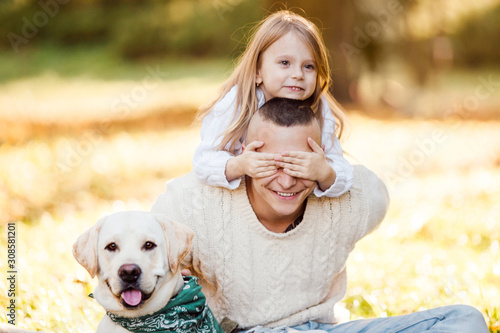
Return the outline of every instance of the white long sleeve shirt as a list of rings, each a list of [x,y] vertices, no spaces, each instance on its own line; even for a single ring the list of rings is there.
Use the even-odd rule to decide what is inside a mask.
[[[242,153],[242,144],[245,140],[246,132],[236,143],[232,151],[221,151],[216,148],[222,141],[221,133],[229,127],[233,120],[238,86],[234,86],[220,101],[216,103],[213,109],[203,120],[201,128],[201,142],[195,152],[193,160],[193,169],[198,179],[204,183],[214,186],[235,189],[241,184],[241,178],[236,179],[229,182],[225,175],[226,164],[229,159]],[[353,167],[343,156],[343,152],[339,141],[335,134],[335,119],[332,114],[326,99],[322,96],[322,113],[324,121],[322,131],[322,143],[325,147],[325,155],[329,163],[333,168],[336,174],[336,179],[333,185],[324,192],[317,186],[313,193],[318,197],[337,197],[349,190],[353,181]],[[265,104],[265,97],[261,90],[257,89],[258,108]],[[230,148],[230,142],[225,148]],[[239,107],[237,112],[241,112]]]

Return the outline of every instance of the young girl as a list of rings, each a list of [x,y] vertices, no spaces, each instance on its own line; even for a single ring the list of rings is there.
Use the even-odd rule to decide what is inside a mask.
[[[193,161],[194,171],[200,180],[211,185],[234,189],[238,187],[243,175],[254,177],[267,177],[276,173],[278,168],[283,168],[284,172],[292,176],[317,181],[318,185],[314,192],[316,196],[336,197],[346,192],[352,184],[353,168],[342,156],[343,152],[335,132],[342,134],[343,114],[340,107],[329,92],[330,74],[327,51],[318,28],[311,22],[301,16],[288,11],[280,11],[269,16],[258,25],[245,51],[240,58],[236,68],[230,77],[223,83],[219,97],[209,105],[199,110],[198,119],[203,119],[201,130],[201,143],[197,149]],[[253,113],[272,97],[283,97],[309,101],[322,126],[322,149],[312,140],[308,140],[312,152],[283,152],[279,154],[258,153],[258,149],[263,146],[264,142],[247,143],[246,149],[242,152],[242,144],[245,138],[247,127]]]

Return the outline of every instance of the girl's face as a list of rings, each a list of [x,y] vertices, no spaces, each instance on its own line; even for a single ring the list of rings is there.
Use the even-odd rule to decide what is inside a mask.
[[[307,44],[303,41],[293,32],[289,32],[268,47],[261,55],[260,63],[256,75],[256,81],[264,93],[266,101],[274,97],[281,97],[302,100],[309,98],[314,93],[316,86],[317,72],[315,60],[311,51]]]

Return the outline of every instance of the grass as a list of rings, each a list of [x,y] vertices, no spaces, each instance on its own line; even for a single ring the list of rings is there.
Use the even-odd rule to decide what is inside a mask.
[[[148,210],[168,180],[191,170],[191,159],[199,139],[199,126],[189,126],[196,105],[214,93],[223,76],[196,77],[194,73],[172,75],[149,92],[149,97],[125,114],[115,114],[101,98],[129,94],[142,83],[148,63],[137,66],[132,76],[110,73],[108,78],[78,75],[74,73],[49,75],[41,72],[3,83],[0,95],[0,116],[3,125],[0,135],[0,222],[2,226],[0,271],[6,272],[7,221],[16,221],[18,258],[17,294],[17,327],[58,332],[93,332],[104,312],[95,301],[87,297],[97,283],[71,256],[71,247],[76,238],[102,215],[127,209]],[[475,306],[485,315],[491,332],[500,333],[500,231],[497,225],[500,218],[497,204],[500,200],[500,122],[446,119],[441,121],[398,119],[374,119],[350,110],[351,135],[343,145],[354,161],[368,166],[385,180],[391,194],[391,206],[386,218],[379,229],[358,243],[348,262],[349,289],[343,304],[349,310],[351,319],[402,314],[436,306],[463,303]],[[5,111],[27,106],[15,104],[27,90],[36,102],[41,100],[50,107],[13,114]],[[0,304],[7,304],[8,282],[4,279],[0,281]],[[95,111],[86,104],[78,108],[86,99],[100,111]],[[6,310],[1,310],[0,322],[7,322]],[[165,71],[174,71],[174,66],[161,65]],[[204,69],[204,65],[198,64],[192,68]]]

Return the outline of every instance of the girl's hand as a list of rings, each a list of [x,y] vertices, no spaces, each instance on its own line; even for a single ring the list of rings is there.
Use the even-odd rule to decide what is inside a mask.
[[[331,187],[335,181],[336,175],[332,167],[328,162],[324,153],[323,148],[318,145],[314,140],[309,137],[308,143],[313,152],[290,151],[284,152],[277,156],[275,160],[276,166],[282,168],[285,173],[293,177],[317,181],[320,189],[324,191]]]
[[[233,158],[229,159],[226,165],[226,178],[230,181],[245,175],[247,175],[253,178],[261,178],[271,176],[277,172],[277,168],[275,164],[275,154],[257,152],[256,149],[261,148],[265,143],[261,141],[254,141],[246,146],[241,154]]]

